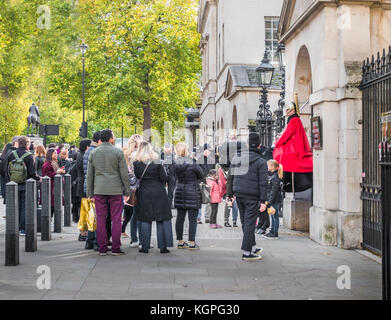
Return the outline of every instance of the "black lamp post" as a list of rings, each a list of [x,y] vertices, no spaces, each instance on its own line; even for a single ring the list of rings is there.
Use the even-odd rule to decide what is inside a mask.
[[[280,134],[285,126],[285,122],[283,116],[283,110],[285,106],[285,79],[286,75],[285,68],[285,45],[282,43],[280,43],[277,50],[278,55],[279,59],[279,64],[282,74],[282,80],[280,98],[278,102],[278,107],[279,107],[275,112],[277,120],[277,130]]]
[[[257,118],[256,122],[257,126],[257,130],[260,134],[261,140],[262,145],[267,146],[271,144],[272,128],[272,124],[273,120],[267,95],[268,93],[268,89],[271,85],[275,69],[268,58],[267,52],[266,50],[263,59],[260,66],[256,70],[258,81],[262,89],[261,94],[259,110],[257,114]]]
[[[88,47],[83,41],[83,43],[79,48],[81,49],[82,55],[83,69],[82,78],[83,94],[82,92],[83,106],[83,120],[81,128],[79,130],[80,136],[86,139],[88,131],[87,123],[85,120],[85,52],[87,51]]]

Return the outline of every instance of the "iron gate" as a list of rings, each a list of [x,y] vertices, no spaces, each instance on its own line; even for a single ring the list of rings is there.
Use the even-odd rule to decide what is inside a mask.
[[[382,139],[381,124],[381,114],[391,110],[391,45],[387,54],[384,49],[382,56],[378,53],[376,59],[373,55],[371,60],[368,58],[363,65],[363,77],[361,85],[363,106],[362,110],[363,128],[363,172],[361,198],[363,202],[363,247],[374,252],[381,254],[382,248],[382,205],[381,172],[379,164],[380,159],[380,143]]]

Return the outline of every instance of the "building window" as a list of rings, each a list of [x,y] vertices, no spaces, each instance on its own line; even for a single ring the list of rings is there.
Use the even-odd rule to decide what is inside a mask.
[[[265,17],[265,48],[268,52],[269,54],[269,58],[272,63],[278,63],[278,56],[276,52],[277,52],[278,44],[278,31],[279,17]]]

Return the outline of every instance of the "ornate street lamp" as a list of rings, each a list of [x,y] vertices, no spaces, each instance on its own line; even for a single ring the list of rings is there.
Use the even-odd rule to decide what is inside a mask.
[[[79,47],[82,53],[83,70],[82,77],[82,83],[83,89],[82,93],[83,105],[83,120],[81,128],[79,129],[79,133],[81,137],[85,138],[87,137],[88,129],[87,124],[85,120],[85,54],[88,48],[88,47],[83,41],[83,44]]]
[[[261,64],[256,70],[258,81],[262,89],[261,94],[259,110],[257,114],[256,125],[257,123],[257,130],[260,135],[262,145],[267,146],[271,144],[272,130],[272,121],[273,123],[272,113],[270,110],[270,106],[268,103],[268,98],[267,96],[268,92],[267,88],[271,86],[275,68],[270,62],[268,55],[266,50]]]
[[[285,126],[285,122],[283,118],[283,110],[285,106],[285,74],[286,76],[285,67],[285,45],[281,42],[278,47],[277,52],[279,59],[279,66],[282,73],[282,82],[281,87],[280,98],[278,102],[278,107],[279,107],[275,112],[277,123],[276,122],[277,133],[283,132],[282,131]]]

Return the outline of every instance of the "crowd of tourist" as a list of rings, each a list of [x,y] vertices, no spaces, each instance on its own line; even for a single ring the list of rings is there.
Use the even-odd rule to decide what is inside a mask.
[[[239,142],[235,136],[214,151],[208,144],[190,151],[185,142],[174,145],[166,144],[160,153],[139,135],[133,135],[122,151],[115,147],[115,135],[108,129],[93,133],[92,140],[82,139],[78,147],[73,146],[50,144],[46,149],[42,146],[32,146],[28,137],[15,137],[3,149],[0,159],[1,194],[5,202],[5,186],[10,181],[18,182],[19,208],[19,229],[22,236],[25,232],[25,182],[31,178],[37,181],[38,204],[41,202],[41,186],[42,176],[51,178],[51,203],[54,208],[54,177],[58,174],[71,176],[72,190],[72,218],[80,230],[78,241],[85,242],[85,249],[98,251],[104,257],[110,250],[112,255],[123,255],[121,239],[130,238],[130,247],[138,249],[140,253],[148,254],[151,248],[152,224],[156,223],[157,246],[162,254],[167,254],[174,245],[172,208],[176,210],[175,231],[178,249],[200,250],[197,240],[197,224],[208,223],[210,229],[238,228],[238,216],[243,230],[242,259],[248,261],[261,259],[262,248],[256,248],[256,232],[268,239],[278,239],[282,168],[275,160],[270,159],[262,148],[257,134],[250,134],[246,142]],[[224,210],[224,226],[218,224],[219,208]],[[184,239],[184,228],[186,216],[188,220],[188,239]],[[130,224],[130,233],[125,232]]]

